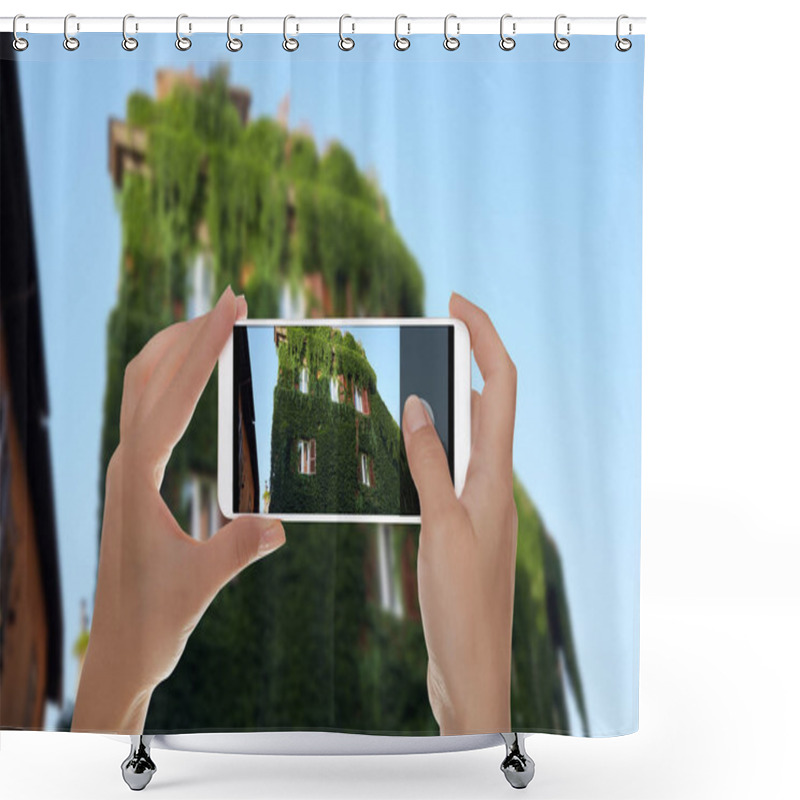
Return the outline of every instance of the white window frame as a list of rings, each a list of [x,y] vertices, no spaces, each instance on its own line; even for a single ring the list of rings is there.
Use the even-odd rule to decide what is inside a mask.
[[[196,318],[210,311],[214,304],[214,285],[213,262],[211,254],[207,251],[200,251],[194,258],[188,271],[189,288],[187,301],[187,319]]]
[[[339,402],[339,383],[337,377],[330,377],[330,397],[331,401],[338,404]]]
[[[353,393],[355,410],[360,413],[364,413],[362,396],[360,388],[354,383],[353,386]]]
[[[307,475],[314,475],[316,472],[316,463],[314,463],[314,470],[311,469],[312,463],[312,440],[300,439],[298,442],[298,453],[299,457],[298,470],[300,474]],[[317,460],[314,457],[314,462]]]
[[[380,601],[382,609],[399,619],[404,616],[402,589],[395,575],[395,552],[392,528],[384,523],[377,527],[377,567]]]
[[[309,372],[308,367],[304,366],[300,368],[300,373],[298,383],[298,390],[303,394],[309,394]]]
[[[204,541],[211,538],[219,530],[219,514],[217,506],[215,482],[206,477],[192,472],[184,485],[184,496],[189,501],[190,511],[189,535],[195,540]]]

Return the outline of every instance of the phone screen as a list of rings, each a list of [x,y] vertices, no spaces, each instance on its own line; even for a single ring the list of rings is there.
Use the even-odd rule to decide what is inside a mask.
[[[445,450],[453,476],[453,363],[454,331],[451,325],[350,325],[346,326],[240,324],[233,328],[233,513],[419,516],[419,500],[408,466],[401,430],[403,405],[410,394],[417,394],[426,405]]]

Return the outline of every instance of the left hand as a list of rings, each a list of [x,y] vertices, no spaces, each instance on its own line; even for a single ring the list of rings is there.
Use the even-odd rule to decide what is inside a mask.
[[[159,492],[164,471],[173,449],[184,433],[236,320],[246,316],[245,297],[235,297],[229,286],[211,312],[194,320],[174,324],[153,337],[126,368],[121,408],[120,442],[108,465],[94,616],[73,717],[72,730],[141,734],[153,689],[173,672],[194,629],[219,590],[248,565],[278,548],[286,542],[283,528],[279,521],[247,516],[228,523],[206,542],[195,541],[180,528]]]

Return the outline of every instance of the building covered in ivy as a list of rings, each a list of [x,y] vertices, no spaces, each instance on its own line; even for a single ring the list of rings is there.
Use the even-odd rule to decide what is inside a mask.
[[[159,71],[154,96],[136,92],[128,97],[126,119],[109,122],[109,168],[117,193],[122,225],[122,246],[117,300],[107,324],[107,377],[102,435],[100,495],[108,461],[119,440],[119,412],[125,366],[151,336],[172,322],[203,313],[227,284],[246,295],[251,317],[352,316],[420,316],[425,309],[422,272],[393,224],[389,206],[375,179],[361,171],[346,148],[334,142],[321,153],[309,132],[289,129],[287,100],[274,118],[250,119],[248,91],[230,86],[226,74]],[[427,699],[427,660],[416,587],[417,528],[410,526],[287,524],[287,543],[279,552],[248,568],[219,593],[196,628],[174,673],[153,693],[146,731],[322,729],[426,734],[438,732]],[[519,526],[512,670],[512,725],[518,730],[570,731],[566,698],[569,683],[584,727],[586,723],[582,689],[571,633],[565,588],[557,549],[522,486],[516,486]],[[188,534],[202,540],[214,535],[221,521],[216,495],[217,389],[215,376],[200,400],[191,424],[173,453],[161,488],[166,501]],[[364,402],[374,423],[380,396],[367,392]],[[374,458],[369,478],[382,482],[375,452],[365,451]],[[321,470],[322,452],[317,439],[316,470]],[[312,464],[314,451],[297,454]]]
[[[275,513],[321,513],[397,515],[418,513],[411,476],[402,449],[400,428],[377,391],[377,377],[362,346],[351,333],[326,326],[308,327],[277,327],[274,333],[279,365],[274,392],[271,441],[270,512]]]

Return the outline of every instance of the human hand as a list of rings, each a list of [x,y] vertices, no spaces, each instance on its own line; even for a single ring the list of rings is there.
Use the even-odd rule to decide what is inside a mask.
[[[428,689],[431,708],[443,734],[510,732],[510,669],[518,515],[513,495],[512,450],[516,395],[516,370],[487,314],[458,294],[452,294],[449,313],[467,324],[475,358],[484,380],[483,394],[473,391],[471,409],[472,447],[465,484],[460,497],[456,497],[444,448],[420,400],[412,395],[406,401],[403,416],[403,432],[410,468],[420,499],[422,522],[418,558],[418,586],[423,627],[428,653]]]
[[[170,326],[152,338],[126,368],[120,418],[120,442],[108,465],[94,615],[73,716],[72,730],[141,734],[153,689],[172,673],[194,628],[220,589],[246,566],[281,546],[286,541],[281,523],[257,517],[243,517],[230,522],[204,543],[191,538],[179,526],[159,493],[170,454],[185,431],[235,321],[246,316],[246,301],[227,288],[212,311],[195,319]]]

